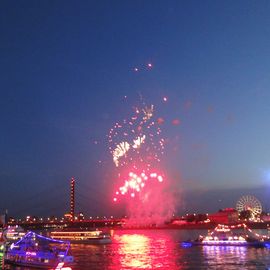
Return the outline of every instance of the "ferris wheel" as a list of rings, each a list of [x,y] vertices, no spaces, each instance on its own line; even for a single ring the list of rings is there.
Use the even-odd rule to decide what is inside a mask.
[[[251,213],[251,217],[252,219],[256,217],[262,213],[262,206],[260,202],[255,196],[249,195],[245,195],[241,197],[240,198],[237,202],[236,206],[236,210],[240,213],[243,211],[247,211],[248,209]]]

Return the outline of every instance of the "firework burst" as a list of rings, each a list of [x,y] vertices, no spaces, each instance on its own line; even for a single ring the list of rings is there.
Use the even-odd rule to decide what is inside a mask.
[[[140,108],[138,107],[134,108],[133,113],[130,117],[125,119],[121,122],[117,122],[110,130],[108,135],[109,143],[109,149],[111,153],[113,161],[117,169],[119,179],[122,183],[115,193],[114,201],[118,201],[118,195],[129,195],[130,197],[134,197],[144,189],[148,182],[159,183],[163,181],[163,176],[155,172],[160,163],[161,157],[164,151],[164,141],[158,120],[154,118],[154,105],[146,106],[145,105]]]
[[[163,182],[163,176],[162,176],[157,173],[153,172],[149,174],[147,174],[143,172],[142,173],[138,175],[133,172],[128,173],[128,178],[124,181],[124,185],[120,186],[118,191],[115,192],[114,202],[115,201],[119,200],[117,199],[119,195],[125,195],[129,193],[130,197],[135,197],[137,193],[140,193],[141,191],[149,181],[162,182]]]
[[[158,124],[158,121],[153,118],[154,110],[154,105],[149,106],[151,107],[135,108],[134,113],[130,118],[124,120],[120,123],[116,123],[113,128],[111,128],[108,135],[109,141],[109,149],[112,155],[114,163],[119,168],[127,167],[135,169],[141,168],[142,163],[149,170],[156,163],[160,162],[160,158],[164,151],[164,140],[161,135],[161,130]]]

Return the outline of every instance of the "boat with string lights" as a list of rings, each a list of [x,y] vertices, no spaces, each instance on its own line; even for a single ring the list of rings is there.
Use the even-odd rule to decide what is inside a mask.
[[[263,247],[270,248],[270,241],[269,236],[261,235],[257,234],[250,229],[244,224],[235,225],[231,226],[220,224],[215,227],[216,228],[205,236],[200,235],[196,240],[192,241],[185,241],[181,243],[182,247],[201,246],[242,246]],[[240,233],[234,231],[241,229],[245,229]]]
[[[67,241],[56,240],[54,239],[42,236],[30,231],[21,239],[15,243],[11,244],[11,245],[7,250],[4,255],[4,263],[17,266],[30,267],[36,269],[72,269],[68,267],[73,265],[73,257],[69,253],[70,243]]]
[[[54,239],[64,240],[68,240],[71,243],[93,244],[109,244],[112,242],[110,234],[101,230],[91,230],[83,231],[77,230],[75,231],[71,230],[65,231],[67,230],[64,230],[60,231],[55,231],[51,232],[50,236]]]
[[[6,243],[10,243],[10,244],[19,240],[26,234],[26,232],[21,226],[17,226],[18,225],[14,226],[7,226],[4,230],[3,228],[2,237]]]

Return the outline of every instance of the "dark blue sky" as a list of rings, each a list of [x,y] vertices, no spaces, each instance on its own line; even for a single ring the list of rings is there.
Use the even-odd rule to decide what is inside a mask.
[[[69,180],[73,175],[77,180],[77,193],[78,209],[89,214],[116,214],[120,206],[111,206],[114,173],[112,160],[108,149],[106,136],[113,124],[127,116],[142,94],[146,103],[157,105],[157,115],[164,118],[163,134],[169,142],[163,161],[179,200],[178,207],[180,212],[189,205],[200,211],[213,211],[218,208],[235,206],[235,197],[223,199],[225,205],[194,203],[194,198],[186,195],[193,191],[205,196],[213,189],[219,189],[221,198],[226,190],[239,190],[239,196],[261,187],[267,187],[270,179],[270,129],[269,125],[270,105],[270,15],[270,1],[61,1],[8,1],[1,3],[0,16],[0,118],[1,122],[0,149],[1,154],[0,171],[0,211],[8,208],[11,215],[35,214],[40,215],[54,214],[59,215],[68,210]],[[181,119],[181,124],[177,126],[171,124],[172,119]],[[150,62],[154,64],[151,70],[141,68]],[[166,105],[161,101],[164,96],[169,97]],[[134,67],[140,67],[139,72],[133,72]],[[268,195],[267,188],[261,194]]]

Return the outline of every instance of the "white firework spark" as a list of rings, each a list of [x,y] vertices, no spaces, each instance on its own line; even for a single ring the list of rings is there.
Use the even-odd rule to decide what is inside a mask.
[[[150,108],[146,107],[143,109],[142,110],[144,114],[143,120],[146,121],[150,119],[153,115],[154,109],[154,105],[151,105]]]
[[[129,143],[127,142],[120,142],[122,143],[118,144],[116,148],[114,149],[113,154],[113,160],[117,168],[119,165],[119,158],[125,155],[128,151],[130,147]]]
[[[136,149],[140,148],[141,144],[144,143],[146,136],[144,135],[141,137],[136,138],[138,139],[133,140],[133,146],[132,147]]]

